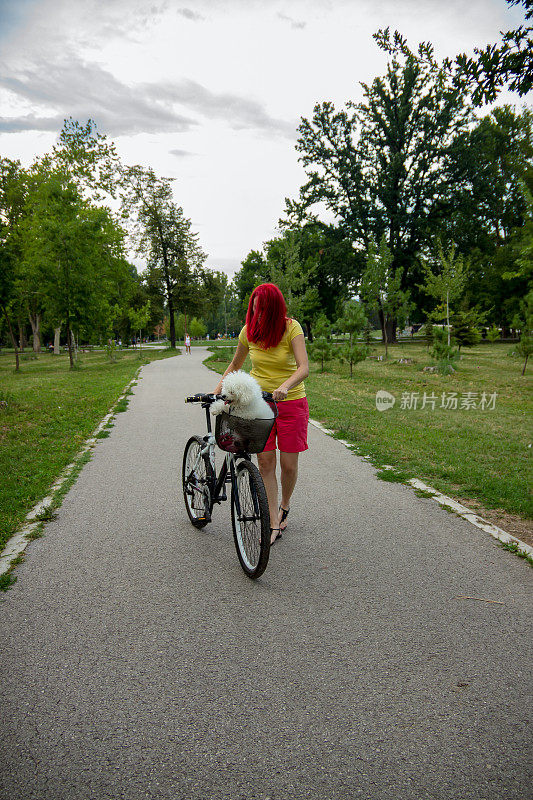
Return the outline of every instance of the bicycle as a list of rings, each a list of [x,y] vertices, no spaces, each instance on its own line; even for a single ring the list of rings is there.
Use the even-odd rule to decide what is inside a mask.
[[[270,548],[270,516],[266,491],[259,470],[251,461],[251,453],[262,452],[277,416],[277,408],[274,403],[274,418],[266,419],[245,419],[232,415],[230,411],[216,416],[215,433],[212,432],[210,406],[216,399],[225,399],[224,395],[196,394],[185,399],[185,403],[199,403],[206,412],[207,435],[193,435],[185,446],[182,468],[182,480],[185,505],[191,523],[198,529],[205,527],[211,520],[214,505],[227,501],[226,484],[231,484],[231,516],[234,542],[241,567],[250,578],[258,578],[264,571],[268,563]],[[217,477],[215,466],[215,443],[226,453],[223,464]],[[263,391],[263,398],[267,401],[274,402],[271,394]]]

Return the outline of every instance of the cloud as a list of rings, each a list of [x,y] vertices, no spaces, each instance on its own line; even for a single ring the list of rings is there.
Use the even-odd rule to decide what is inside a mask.
[[[190,151],[185,150],[181,149],[172,149],[167,152],[179,158],[192,156],[196,155],[196,154]]]
[[[13,71],[10,75],[6,70],[0,72],[0,86],[12,93],[18,99],[30,104],[31,114],[14,117],[0,117],[0,131],[9,132],[28,130],[57,131],[65,117],[71,116],[81,120],[91,118],[97,123],[99,129],[112,136],[162,132],[186,132],[199,124],[198,115],[210,120],[223,120],[234,130],[251,129],[294,138],[297,123],[271,117],[260,103],[231,93],[215,93],[195,81],[185,79],[172,83],[145,83],[129,86],[116,79],[111,73],[97,64],[84,62],[72,55],[59,62],[47,64],[46,71],[36,64]]]
[[[261,104],[256,101],[231,93],[215,93],[193,80],[187,79],[171,84],[161,84],[157,86],[158,95],[196,112],[209,119],[218,119],[226,121],[230,127],[237,130],[252,129],[293,137],[296,130],[296,122],[290,122],[274,118],[269,115]]]
[[[130,87],[120,82],[109,72],[96,64],[72,60],[48,64],[45,71],[37,65],[27,66],[13,76],[0,72],[0,86],[37,108],[30,115],[14,118],[0,117],[0,130],[7,131],[38,130],[58,130],[57,121],[69,116],[79,119],[93,118],[100,129],[111,135],[132,134],[144,132],[185,132],[198,123],[194,120],[177,112],[161,99],[151,93],[147,85],[140,88]],[[38,106],[44,109],[40,116]]]
[[[293,18],[288,16],[281,12],[278,12],[277,16],[281,19],[290,23],[293,29],[304,29],[307,24],[305,21],[298,21]]]
[[[181,8],[176,10],[178,14],[192,21],[201,21],[206,20],[204,16],[191,10],[188,8]]]

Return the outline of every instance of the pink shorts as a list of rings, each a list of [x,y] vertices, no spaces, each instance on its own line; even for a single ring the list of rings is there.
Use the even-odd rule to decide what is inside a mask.
[[[308,450],[307,437],[307,431],[309,416],[309,410],[307,397],[298,399],[288,400],[277,403],[278,415],[263,452],[275,450],[277,436],[277,449],[283,452],[292,453]]]

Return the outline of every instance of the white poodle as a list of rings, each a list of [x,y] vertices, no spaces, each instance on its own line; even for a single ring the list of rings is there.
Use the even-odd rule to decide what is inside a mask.
[[[272,419],[274,414],[271,408],[262,397],[262,390],[255,379],[243,371],[236,371],[228,374],[223,381],[221,394],[226,396],[226,400],[217,400],[211,404],[210,410],[213,415],[230,412],[236,416],[246,419]]]

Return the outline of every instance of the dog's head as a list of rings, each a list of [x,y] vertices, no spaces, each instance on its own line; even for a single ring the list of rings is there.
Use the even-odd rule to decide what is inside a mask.
[[[228,374],[223,381],[222,388],[222,392],[226,397],[226,403],[234,404],[244,406],[251,404],[257,398],[260,393],[260,388],[256,381],[246,373],[241,371],[237,371]]]

